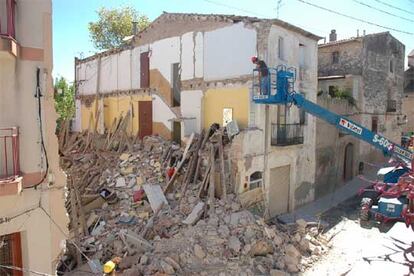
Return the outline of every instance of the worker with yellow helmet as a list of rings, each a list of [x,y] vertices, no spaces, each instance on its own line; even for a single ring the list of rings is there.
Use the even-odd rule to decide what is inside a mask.
[[[116,274],[116,269],[119,264],[120,263],[122,259],[120,257],[116,257],[111,260],[106,262],[103,267],[103,269],[104,275],[108,275],[115,276]]]

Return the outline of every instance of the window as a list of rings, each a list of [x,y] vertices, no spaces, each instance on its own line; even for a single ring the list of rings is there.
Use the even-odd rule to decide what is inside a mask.
[[[279,37],[278,40],[278,55],[279,59],[284,59],[284,41],[283,37]]]
[[[231,108],[224,108],[223,111],[223,125],[224,127],[230,122],[233,120],[233,109]]]
[[[304,80],[304,77],[306,65],[306,56],[305,51],[306,49],[304,44],[299,43],[299,76],[299,80]]]
[[[339,63],[339,53],[340,52],[336,51],[332,53],[332,63],[335,64]]]
[[[378,129],[378,117],[372,117],[372,120],[371,131],[377,133]]]
[[[251,190],[258,188],[262,186],[262,172],[258,171],[256,171],[250,175],[249,188]]]
[[[337,87],[335,86],[329,86],[328,90],[328,94],[332,97],[335,97],[335,94],[337,90]]]
[[[300,43],[299,44],[299,66],[301,67],[305,67],[305,57],[306,59],[305,51],[306,49],[304,44]]]
[[[389,72],[392,73],[394,72],[394,68],[393,59],[390,59],[389,68]]]

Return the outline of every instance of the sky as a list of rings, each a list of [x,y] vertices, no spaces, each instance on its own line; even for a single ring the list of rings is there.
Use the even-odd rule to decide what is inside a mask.
[[[53,0],[53,25],[54,77],[62,76],[72,82],[74,78],[74,57],[87,57],[99,51],[93,47],[88,31],[88,22],[97,21],[96,11],[101,7],[113,8],[127,6],[132,6],[139,12],[148,16],[150,20],[154,20],[164,11],[168,12],[233,14],[266,18],[277,18],[302,28],[319,36],[329,38],[330,29],[336,29],[338,40],[356,36],[358,28],[361,36],[364,29],[367,34],[386,31],[390,31],[391,34],[406,46],[406,55],[414,48],[414,0]],[[391,28],[396,30],[389,30],[352,19],[310,5],[303,2],[308,3],[382,26]],[[408,34],[402,32],[413,33]]]

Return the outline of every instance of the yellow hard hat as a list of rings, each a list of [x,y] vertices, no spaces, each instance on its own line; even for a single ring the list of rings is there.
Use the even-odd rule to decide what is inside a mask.
[[[116,265],[113,261],[109,261],[105,263],[103,267],[104,274],[105,273],[110,273],[115,269]]]

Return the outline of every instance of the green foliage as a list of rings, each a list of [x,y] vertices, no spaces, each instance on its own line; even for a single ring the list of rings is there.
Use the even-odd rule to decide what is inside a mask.
[[[344,99],[348,101],[348,103],[354,106],[355,106],[356,102],[352,95],[352,94],[350,89],[345,89],[339,88],[335,86],[330,92],[329,90],[329,95],[333,98],[335,98]]]
[[[58,127],[64,120],[69,120],[73,118],[75,114],[75,103],[74,86],[69,84],[62,76],[60,79],[56,78],[54,87],[55,91],[55,108],[59,116],[58,121]]]
[[[102,50],[119,47],[124,43],[123,38],[132,35],[133,31],[133,22],[137,22],[137,27],[139,31],[147,27],[150,23],[148,17],[139,13],[132,7],[109,9],[102,7],[97,11],[98,19],[96,22],[89,22],[88,27],[90,33],[90,37],[96,48]]]

